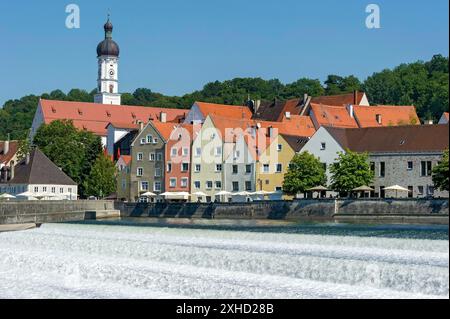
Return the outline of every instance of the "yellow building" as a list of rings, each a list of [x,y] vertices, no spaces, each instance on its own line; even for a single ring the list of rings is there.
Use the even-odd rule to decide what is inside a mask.
[[[284,179],[284,176],[288,169],[290,163],[295,154],[300,151],[302,147],[306,144],[308,138],[282,134],[278,134],[273,138],[268,140],[268,147],[262,150],[256,164],[256,191],[276,192],[272,195],[268,195],[270,199],[292,199],[292,196],[282,195],[282,187]]]

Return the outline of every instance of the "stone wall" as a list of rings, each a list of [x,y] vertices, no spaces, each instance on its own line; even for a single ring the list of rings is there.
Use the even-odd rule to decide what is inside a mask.
[[[27,223],[34,223],[55,222],[77,220],[84,220],[86,213],[92,212],[109,211],[114,210],[114,201],[85,201],[81,200],[75,201],[56,201],[0,201],[0,224]]]
[[[277,219],[307,221],[333,221],[360,222],[427,223],[448,224],[448,199],[434,199],[430,200],[418,199],[380,199],[336,200],[332,199],[310,200],[303,199],[291,201],[266,201],[246,203],[116,203],[116,209],[121,210],[121,216],[128,217],[148,217],[201,218],[244,219]]]

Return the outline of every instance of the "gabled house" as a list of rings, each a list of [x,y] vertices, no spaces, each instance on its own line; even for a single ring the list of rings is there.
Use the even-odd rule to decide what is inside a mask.
[[[78,191],[77,184],[49,159],[36,147],[25,158],[15,165],[8,168],[5,167],[0,170],[0,193],[7,193],[15,196],[22,193],[27,192],[34,194],[44,199],[63,199],[76,200]],[[27,198],[33,198],[31,195]]]
[[[310,103],[310,115],[311,119],[315,126],[316,130],[323,126],[337,127],[348,128],[357,128],[358,125],[352,113],[348,111],[346,106],[337,106],[320,104],[314,103]]]
[[[441,160],[444,150],[449,149],[449,125],[411,125],[409,126],[375,127],[367,128],[339,128],[322,126],[311,138],[302,149],[311,153],[327,166],[328,181],[330,181],[329,165],[336,161],[338,152],[344,152],[348,149],[355,152],[365,152],[369,154],[370,165],[375,177],[371,187],[375,189],[372,195],[378,197],[385,197],[390,195],[385,193],[384,188],[397,184],[409,189],[409,193],[398,194],[407,197],[420,197],[435,196],[448,197],[448,192],[442,192],[434,189],[432,178],[432,168]]]
[[[252,116],[252,110],[246,105],[242,106],[228,105],[211,103],[201,102],[196,101],[191,108],[187,114],[185,119],[185,123],[190,124],[202,124],[205,120],[208,115],[213,115],[230,118],[239,119],[250,119]]]
[[[347,108],[351,116],[355,118],[359,128],[389,126],[414,125],[420,125],[420,121],[417,114],[414,106],[389,106],[385,105],[369,106],[348,105]]]
[[[17,162],[17,152],[19,148],[19,141],[13,140],[14,141],[7,140],[5,141],[0,141],[0,169],[5,166],[9,167],[14,166]]]

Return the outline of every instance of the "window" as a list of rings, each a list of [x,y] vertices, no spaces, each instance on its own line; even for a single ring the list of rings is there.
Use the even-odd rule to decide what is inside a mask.
[[[278,152],[282,151],[282,144],[278,144],[277,146],[277,150]]]
[[[282,171],[282,164],[276,164],[276,171],[277,173],[281,173]]]
[[[61,194],[64,193],[64,190],[62,186],[59,190],[59,191]]]
[[[247,164],[246,167],[246,171],[244,171],[248,174],[252,172],[252,165],[251,164]]]
[[[149,156],[149,160],[151,161],[155,161],[155,153],[150,153]]]
[[[235,150],[234,153],[234,159],[238,159],[240,156],[240,151],[239,150]]]
[[[188,178],[182,178],[181,181],[181,186],[182,188],[186,188],[188,184]]]
[[[423,195],[424,191],[424,187],[422,186],[418,186],[418,195]]]
[[[201,170],[201,164],[195,164],[195,172],[200,172]]]
[[[163,153],[159,152],[157,153],[156,154],[156,160],[158,161],[162,161],[162,154]]]
[[[143,154],[144,153],[141,152],[137,153],[137,159],[138,161],[142,161],[143,159]]]
[[[173,188],[176,187],[177,178],[170,178],[169,183],[169,187]]]
[[[267,185],[271,182],[267,179],[265,181],[266,186]]]
[[[421,176],[431,176],[432,170],[432,162],[430,161],[421,161]]]
[[[72,193],[72,188],[69,187],[68,190],[69,193]]]
[[[375,171],[375,162],[370,162],[370,169],[372,172],[373,174]]]
[[[213,182],[211,181],[206,181],[206,188],[208,189],[212,189],[213,185]]]
[[[172,148],[171,151],[171,156],[177,156],[177,149],[176,148]]]
[[[34,187],[34,191],[36,194],[39,190],[39,189],[36,185],[36,187]]]
[[[427,188],[427,195],[432,196],[434,195],[434,186],[430,185],[428,185]]]
[[[141,138],[140,142],[141,146],[142,144],[146,144],[146,139],[145,138]]]
[[[196,189],[200,189],[201,183],[200,185],[200,181],[194,181],[194,188]]]
[[[183,156],[188,156],[189,152],[189,149],[187,148],[183,148],[182,152]]]
[[[215,181],[215,188],[217,189],[221,189],[222,187],[221,181]]]
[[[238,192],[239,190],[239,182],[232,182],[232,187],[233,191]]]
[[[137,170],[137,176],[143,176],[143,168],[142,167],[138,167]]]
[[[221,172],[222,170],[222,164],[216,164],[216,172]]]
[[[220,146],[218,147],[216,147],[216,154],[214,155],[219,156],[222,154],[222,147]]]
[[[251,181],[246,181],[245,184],[245,190],[247,191],[251,191],[252,189],[252,185]]]
[[[158,143],[158,139],[157,138],[153,138],[153,144],[157,144]]]
[[[379,177],[385,177],[385,162],[380,162],[379,165]]]
[[[155,168],[155,175],[153,176],[157,177],[161,177],[161,168]]]
[[[321,146],[320,150],[325,150],[326,148],[326,143],[325,142],[321,142]]]
[[[269,164],[264,164],[263,167],[263,173],[269,173]]]
[[[197,149],[196,147],[195,155],[196,157],[200,157],[201,155],[201,149],[199,146]]]
[[[412,161],[408,161],[407,164],[407,170],[413,170],[413,162]]]
[[[45,186],[44,185],[42,189],[44,193],[47,192],[47,187]]]
[[[171,172],[172,170],[172,163],[168,162],[170,163],[167,163],[167,172]]]
[[[56,187],[51,187],[51,193],[56,193]]]
[[[147,135],[146,140],[146,142],[150,144],[151,142],[152,144],[153,140],[152,135]]]
[[[161,182],[154,182],[154,191],[159,192],[161,191]]]
[[[146,181],[142,181],[141,184],[141,190],[144,191],[148,191],[149,189],[149,183]]]
[[[181,166],[181,171],[183,172],[187,172],[189,169],[189,163],[182,163]]]
[[[412,198],[413,196],[413,186],[408,186],[408,198]]]
[[[234,174],[238,174],[238,165],[232,165],[232,173]]]
[[[281,192],[282,191],[282,187],[278,187],[280,186],[276,187],[275,188],[276,193],[277,192]]]

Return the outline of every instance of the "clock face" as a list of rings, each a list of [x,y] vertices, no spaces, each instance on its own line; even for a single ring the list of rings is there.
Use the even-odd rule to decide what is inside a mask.
[[[113,69],[111,69],[109,70],[109,74],[112,78],[113,77],[115,73]]]

